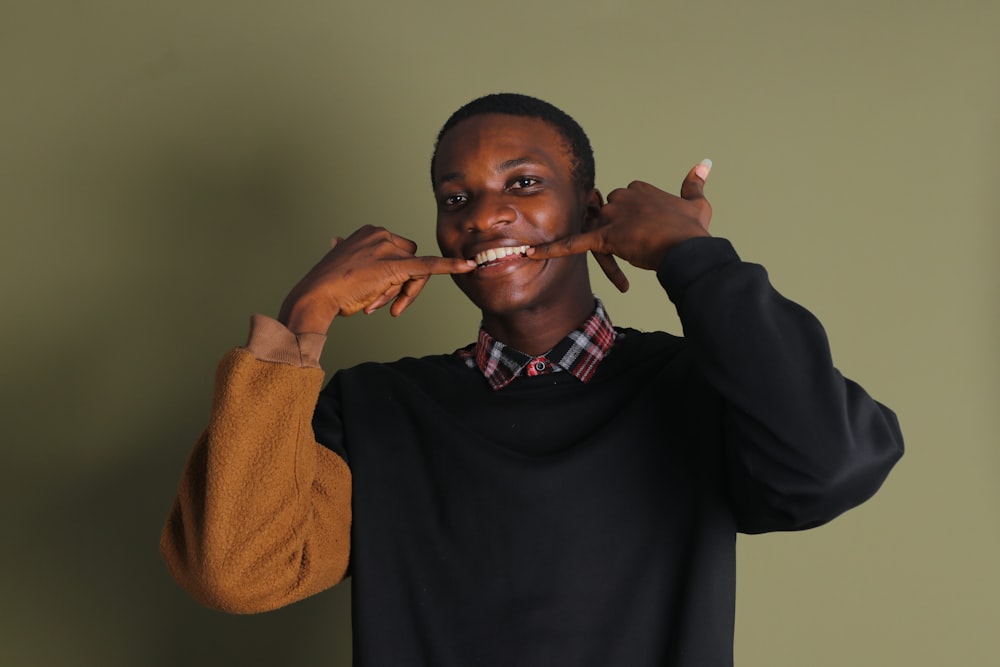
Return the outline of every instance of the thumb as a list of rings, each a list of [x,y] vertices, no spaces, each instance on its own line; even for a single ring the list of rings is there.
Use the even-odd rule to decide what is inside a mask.
[[[704,197],[704,185],[712,168],[713,164],[711,159],[705,158],[688,173],[682,185],[680,193],[682,198],[686,200],[699,199]]]

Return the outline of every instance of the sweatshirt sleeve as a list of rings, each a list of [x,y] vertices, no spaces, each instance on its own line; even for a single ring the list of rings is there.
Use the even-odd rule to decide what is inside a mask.
[[[351,503],[351,475],[346,463],[332,451],[315,443],[311,421],[324,372],[308,363],[317,341],[302,345],[293,343],[282,348],[281,338],[252,336],[248,347],[258,347],[264,357],[277,355],[285,361],[265,361],[249,348],[236,348],[225,356],[218,367],[209,424],[192,451],[180,481],[178,493],[161,536],[161,551],[175,580],[194,597],[209,607],[236,613],[254,613],[284,606],[338,583],[346,576],[350,547]]]
[[[657,276],[677,308],[686,339],[704,376],[725,401],[724,435],[731,493],[739,530],[748,533],[805,529],[824,523],[873,496],[904,451],[896,414],[870,397],[859,385],[843,377],[833,364],[825,330],[809,311],[783,297],[771,285],[764,267],[741,261],[729,242],[719,238],[697,238],[673,247],[659,268]]]

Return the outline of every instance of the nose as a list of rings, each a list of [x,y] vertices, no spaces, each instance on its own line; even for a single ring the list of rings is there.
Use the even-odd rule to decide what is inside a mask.
[[[514,221],[517,216],[517,211],[505,197],[493,195],[482,195],[469,203],[472,205],[466,207],[466,215],[463,221],[463,228],[467,231],[485,231],[497,225],[508,224]]]

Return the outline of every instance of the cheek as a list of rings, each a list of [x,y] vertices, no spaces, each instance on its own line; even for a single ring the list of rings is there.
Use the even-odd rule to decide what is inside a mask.
[[[448,232],[447,228],[439,223],[436,228],[436,238],[439,250],[443,256],[447,256],[449,254],[448,250],[454,243],[453,235]]]
[[[555,239],[562,238],[572,233],[581,231],[581,221],[576,215],[574,211],[569,211],[565,209],[541,211],[535,216],[536,226],[543,231],[548,238]]]

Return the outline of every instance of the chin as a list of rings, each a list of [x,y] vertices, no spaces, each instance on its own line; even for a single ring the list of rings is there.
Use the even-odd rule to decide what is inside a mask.
[[[500,316],[541,311],[547,309],[561,310],[578,295],[585,294],[588,299],[592,296],[585,254],[570,257],[538,261],[526,259],[518,260],[464,274],[456,274],[451,277],[466,296],[482,313]]]
[[[457,285],[470,302],[485,314],[488,313],[501,315],[518,311],[531,306],[530,296],[508,288],[499,288],[494,287],[488,290],[484,289],[482,285],[470,284],[469,280],[462,280],[463,276],[453,276]]]

